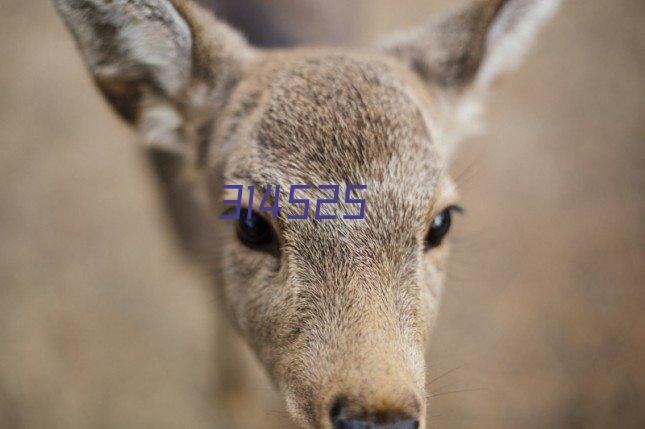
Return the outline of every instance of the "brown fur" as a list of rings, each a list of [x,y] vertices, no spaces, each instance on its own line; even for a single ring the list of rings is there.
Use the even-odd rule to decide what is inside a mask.
[[[137,126],[151,150],[175,221],[187,246],[212,272],[233,325],[248,342],[284,396],[291,415],[302,426],[330,428],[329,411],[340,397],[370,422],[394,415],[417,416],[425,427],[425,345],[435,320],[442,290],[447,244],[424,253],[422,241],[434,216],[457,198],[446,170],[449,150],[456,142],[454,128],[465,126],[462,110],[471,94],[480,94],[505,67],[493,62],[498,44],[519,35],[553,1],[521,0],[478,2],[474,6],[385,43],[385,48],[361,52],[331,48],[259,51],[248,46],[235,32],[188,1],[56,1],[102,91],[125,119]],[[266,185],[345,183],[368,184],[366,218],[361,221],[286,221],[286,216],[295,209],[282,201],[283,210],[274,224],[281,245],[279,254],[249,250],[236,239],[234,225],[216,220],[222,206],[223,183]],[[313,199],[325,194],[314,188],[308,194]],[[341,204],[339,214],[351,210]]]

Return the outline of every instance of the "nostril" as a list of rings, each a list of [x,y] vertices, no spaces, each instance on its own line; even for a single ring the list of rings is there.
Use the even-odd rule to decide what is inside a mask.
[[[330,417],[334,429],[418,429],[420,425],[418,420],[410,417],[399,412],[380,412],[372,416],[367,413],[364,408],[348,402],[346,398],[342,397],[335,401],[330,411]]]
[[[393,429],[418,429],[419,427],[419,421],[417,420],[406,420],[394,424],[394,425],[390,427]]]
[[[330,411],[330,416],[334,429],[353,429],[353,426],[348,426],[351,424],[351,420],[348,415],[347,404],[347,400],[343,397],[336,399]],[[360,426],[355,426],[356,428],[360,428]]]

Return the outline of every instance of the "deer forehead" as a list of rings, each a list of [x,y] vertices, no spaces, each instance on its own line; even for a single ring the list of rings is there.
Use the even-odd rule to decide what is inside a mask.
[[[225,179],[228,183],[278,184],[367,184],[369,193],[393,203],[402,200],[421,208],[440,195],[443,182],[444,162],[426,100],[416,90],[414,78],[405,70],[387,58],[342,51],[304,50],[286,53],[280,52],[269,55],[251,67],[233,95],[220,128],[217,159],[226,158]]]

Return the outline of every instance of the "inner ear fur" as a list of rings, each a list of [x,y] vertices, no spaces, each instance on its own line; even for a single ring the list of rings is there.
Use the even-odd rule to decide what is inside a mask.
[[[556,11],[561,0],[478,0],[460,10],[433,19],[421,26],[394,36],[384,41],[381,46],[385,52],[395,56],[407,64],[427,83],[435,87],[458,90],[467,88],[472,85],[481,86],[490,86],[498,77],[518,64],[540,26]]]

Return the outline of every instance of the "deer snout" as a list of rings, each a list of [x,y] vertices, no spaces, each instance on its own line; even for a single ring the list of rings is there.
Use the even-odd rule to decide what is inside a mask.
[[[405,410],[398,407],[390,407],[386,406],[372,407],[366,404],[361,404],[360,401],[349,401],[344,397],[340,397],[333,404],[330,410],[330,416],[333,429],[418,429],[420,425],[419,420],[419,408],[418,403],[414,400],[407,401],[410,405]]]

